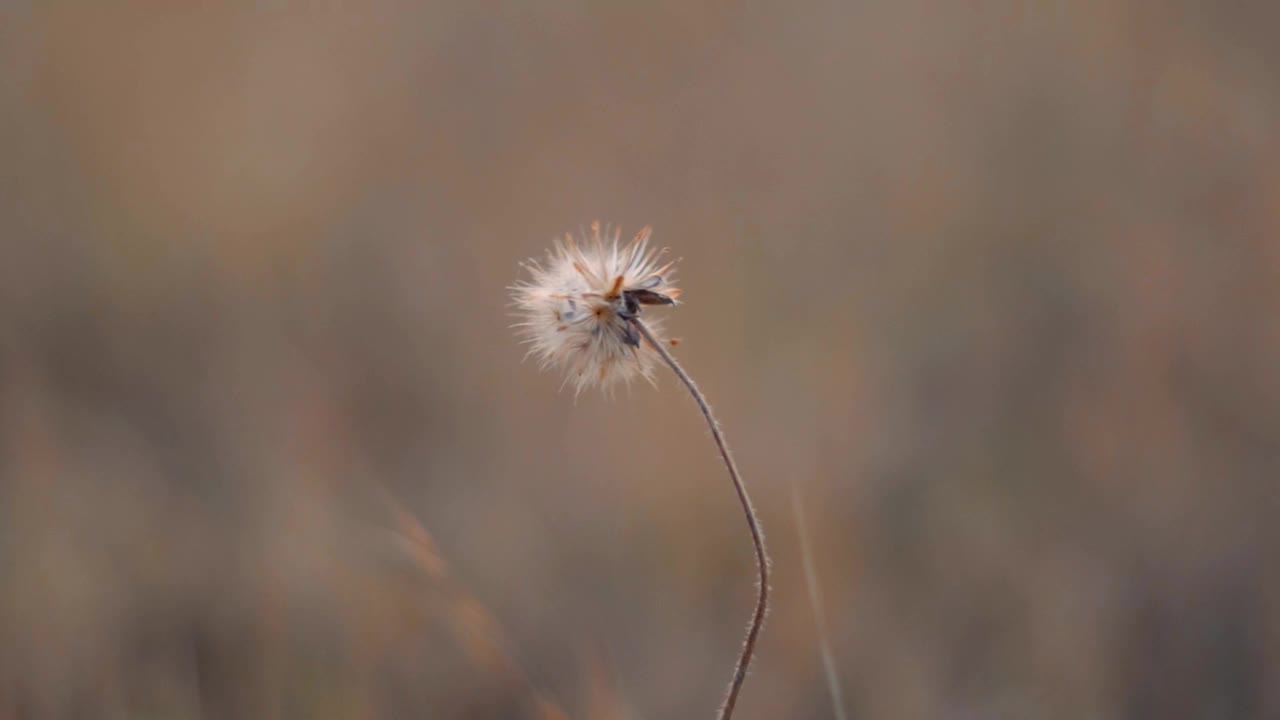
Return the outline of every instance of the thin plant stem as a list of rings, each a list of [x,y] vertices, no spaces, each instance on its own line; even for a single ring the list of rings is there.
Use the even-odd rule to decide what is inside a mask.
[[[835,715],[837,720],[847,720],[844,705],[843,693],[836,669],[834,655],[830,647],[821,592],[813,559],[812,549],[810,545],[808,529],[798,487],[793,480],[792,489],[792,505],[799,537],[800,547],[810,603],[814,616],[823,667]]]
[[[692,379],[665,346],[638,317],[631,321],[645,339],[658,353],[687,388],[706,420],[716,446],[723,460],[732,481],[751,533],[759,576],[757,601],[741,654],[737,661],[733,676],[718,716],[719,720],[730,720],[749,666],[754,654],[757,640],[765,619],[768,605],[770,563],[760,522],[719,426],[705,397]]]

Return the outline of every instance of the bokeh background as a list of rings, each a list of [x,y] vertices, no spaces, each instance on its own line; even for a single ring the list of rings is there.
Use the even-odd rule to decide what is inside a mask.
[[[660,312],[723,421],[772,539],[776,603],[736,718],[839,718],[819,659],[828,642],[848,718],[1280,718],[1280,503],[1276,473],[1280,452],[1280,6],[1267,3],[1022,2],[594,3],[569,0],[451,5],[395,2],[95,3],[6,0],[0,17],[0,718],[711,718],[752,608],[754,571],[744,523],[694,406],[669,376],[610,398],[557,391],[561,378],[521,361],[504,289],[554,237],[601,219],[633,232],[646,223],[679,257],[685,305]],[[796,501],[801,506],[826,625],[820,632],[803,571]]]

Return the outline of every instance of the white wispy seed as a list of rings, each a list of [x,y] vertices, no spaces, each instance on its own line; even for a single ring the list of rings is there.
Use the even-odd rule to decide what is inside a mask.
[[[533,259],[523,265],[530,275],[510,288],[520,322],[514,325],[543,367],[560,367],[577,392],[594,385],[607,389],[620,381],[628,383],[639,376],[652,382],[653,367],[660,358],[654,350],[641,340],[629,320],[642,304],[672,304],[681,292],[671,284],[674,261],[662,262],[665,249],[653,251],[649,244],[651,230],[646,227],[624,245],[620,243],[618,229],[602,231],[599,223],[592,223],[590,235],[577,242],[570,234],[556,241],[543,263]],[[646,319],[646,324],[657,333],[656,323]]]

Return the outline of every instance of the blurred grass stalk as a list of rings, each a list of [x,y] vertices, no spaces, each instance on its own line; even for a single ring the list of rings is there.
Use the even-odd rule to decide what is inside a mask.
[[[798,484],[792,479],[792,506],[798,534],[808,597],[812,608],[817,636],[826,680],[835,714],[837,720],[847,720],[844,705],[843,691],[836,670],[834,656],[830,646],[822,599],[809,538],[808,528]]]

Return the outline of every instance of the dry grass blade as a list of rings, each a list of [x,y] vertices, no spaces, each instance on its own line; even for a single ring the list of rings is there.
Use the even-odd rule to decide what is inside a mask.
[[[799,537],[803,568],[809,598],[814,617],[826,682],[830,693],[836,720],[847,720],[842,689],[836,669],[834,655],[830,647],[821,592],[813,559],[813,554],[809,538],[808,528],[798,488],[794,483],[792,489],[792,504]]]

